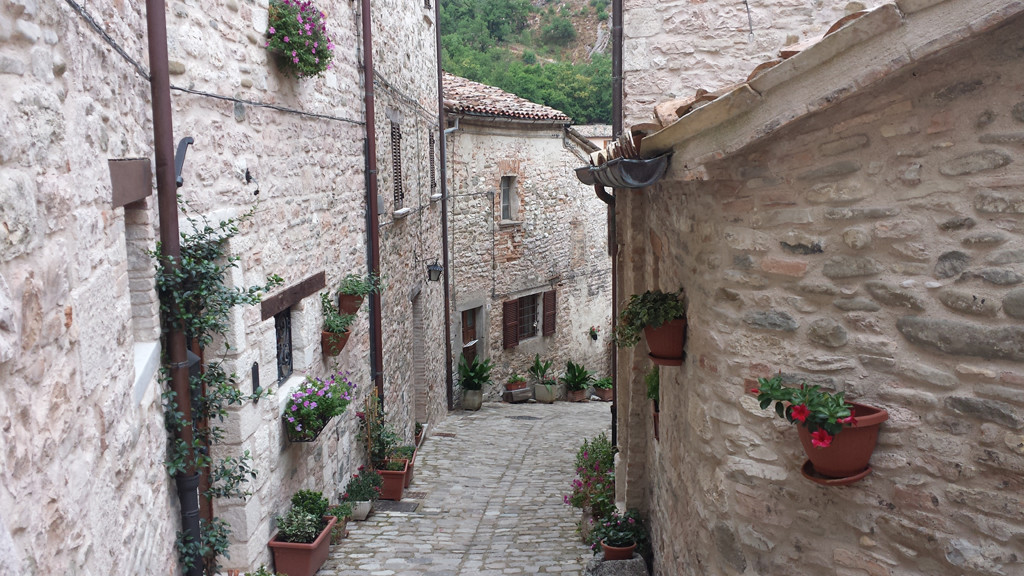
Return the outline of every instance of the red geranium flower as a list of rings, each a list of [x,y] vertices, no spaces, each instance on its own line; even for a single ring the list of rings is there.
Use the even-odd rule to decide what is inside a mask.
[[[823,429],[819,429],[812,433],[812,445],[816,447],[823,448],[829,447],[833,438],[828,432]]]
[[[791,414],[792,418],[801,422],[806,422],[806,418],[809,416],[810,412],[806,405],[801,404],[793,407]]]
[[[760,394],[760,390],[757,388],[754,388],[750,389],[750,391],[751,393],[756,395]]]

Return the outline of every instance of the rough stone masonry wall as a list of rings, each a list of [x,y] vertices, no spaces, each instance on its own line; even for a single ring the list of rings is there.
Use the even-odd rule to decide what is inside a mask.
[[[688,359],[682,368],[661,368],[661,442],[652,440],[647,406],[637,375],[645,366],[643,345],[620,356],[623,375],[638,380],[620,407],[623,459],[630,463],[619,497],[646,507],[652,522],[657,575],[748,574],[911,576],[923,574],[1008,575],[1024,571],[1022,476],[1024,469],[1024,308],[1024,195],[1024,111],[1021,18],[988,37],[920,64],[821,115],[806,120],[709,169],[710,182],[683,183],[669,179],[652,190],[621,196],[617,210],[623,236],[624,296],[648,288],[687,287],[689,324]],[[803,381],[846,392],[849,398],[888,409],[868,478],[845,488],[819,487],[800,476],[804,456],[793,427],[762,410],[748,392],[757,377],[780,373],[791,384]]]
[[[511,129],[472,124],[463,119],[461,127],[451,138],[448,150],[451,185],[454,306],[453,335],[461,350],[461,311],[484,306],[484,318],[477,327],[477,336],[484,341],[480,356],[490,357],[495,364],[491,389],[484,392],[487,399],[499,398],[506,380],[514,372],[526,376],[535,354],[554,361],[549,375],[556,376],[564,372],[566,361],[581,363],[600,377],[610,374],[610,263],[606,248],[606,206],[594,195],[593,190],[580,184],[571,170],[582,162],[564,146],[560,127]],[[556,289],[556,335],[535,337],[521,342],[517,347],[504,351],[502,340],[502,301],[548,290]],[[518,224],[501,224],[500,188],[501,176],[515,176],[519,203]],[[591,325],[601,327],[599,341],[592,341],[587,333]]]
[[[26,575],[99,573],[112,574],[165,574],[174,563],[174,530],[177,524],[171,484],[163,468],[166,439],[155,378],[143,383],[138,400],[134,394],[132,310],[124,209],[111,207],[107,158],[150,155],[148,86],[86,27],[64,2],[14,1],[0,3],[0,205],[0,557],[4,558],[0,573]],[[139,6],[97,1],[90,7],[131,54],[144,54],[143,17]],[[148,328],[138,332],[154,340],[152,312]],[[137,305],[152,311],[155,295]]]
[[[447,415],[447,401],[444,336],[444,290],[442,282],[428,282],[426,265],[435,261],[442,262],[442,240],[438,135],[436,50],[433,10],[424,8],[423,3],[391,1],[372,3],[374,28],[378,179],[380,202],[381,270],[386,279],[387,289],[382,296],[385,399],[386,418],[409,443],[413,442],[417,392],[428,422],[437,423]],[[405,214],[396,213],[394,198],[395,173],[392,158],[391,122],[401,126],[401,172]],[[431,167],[431,134],[433,134],[434,162]],[[416,330],[416,315],[422,319],[422,329]],[[431,190],[431,170],[437,187]]]
[[[772,0],[749,3],[750,21],[744,2],[716,0],[697,2],[686,0],[655,1],[643,0],[624,0],[623,104],[625,126],[653,120],[653,106],[667,100],[692,97],[698,88],[713,91],[743,81],[758,64],[777,58],[783,47],[823,35],[832,24],[847,14],[880,5],[878,0],[853,1],[849,2]]]

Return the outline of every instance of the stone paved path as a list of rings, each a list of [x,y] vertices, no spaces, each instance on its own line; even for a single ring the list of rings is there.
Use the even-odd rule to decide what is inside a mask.
[[[352,575],[395,576],[512,576],[540,574],[580,575],[591,554],[575,533],[579,511],[562,503],[573,474],[574,455],[582,440],[610,430],[609,404],[598,402],[574,404],[558,401],[554,405],[485,403],[479,412],[452,412],[446,421],[429,431],[418,455],[414,479],[403,500],[421,503],[416,513],[375,512],[364,522],[349,522],[350,537],[331,549],[331,556],[317,576]]]

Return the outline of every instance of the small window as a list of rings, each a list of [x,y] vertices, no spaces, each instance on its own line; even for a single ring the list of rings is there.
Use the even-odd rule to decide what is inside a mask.
[[[393,171],[394,209],[396,211],[402,209],[404,205],[404,191],[402,179],[401,150],[401,140],[402,138],[400,125],[392,121],[391,126],[391,140]]]
[[[288,308],[274,316],[277,350],[278,384],[283,382],[293,373],[291,326],[291,309]]]
[[[519,336],[518,337],[520,341],[537,335],[538,321],[538,299],[537,295],[532,295],[519,298],[518,313]]]
[[[516,190],[516,180],[515,176],[503,176],[501,179],[501,219],[504,221],[511,221],[515,220],[517,216],[518,200]]]

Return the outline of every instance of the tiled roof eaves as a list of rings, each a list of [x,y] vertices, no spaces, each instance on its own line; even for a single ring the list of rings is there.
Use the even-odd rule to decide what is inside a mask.
[[[482,118],[501,119],[528,122],[540,122],[558,124],[567,124],[571,122],[569,116],[549,116],[518,114],[513,114],[475,107],[463,106],[446,106],[446,110],[451,113]]]
[[[898,0],[881,6],[826,37],[813,46],[769,69],[710,103],[687,114],[660,131],[645,138],[642,143],[642,156],[649,158],[674,149],[677,156],[673,164],[697,169],[706,162],[726,157],[793,122],[834,105],[899,70],[980,32],[994,27],[1024,11],[1024,0]],[[927,9],[939,3],[943,4],[942,9]]]

